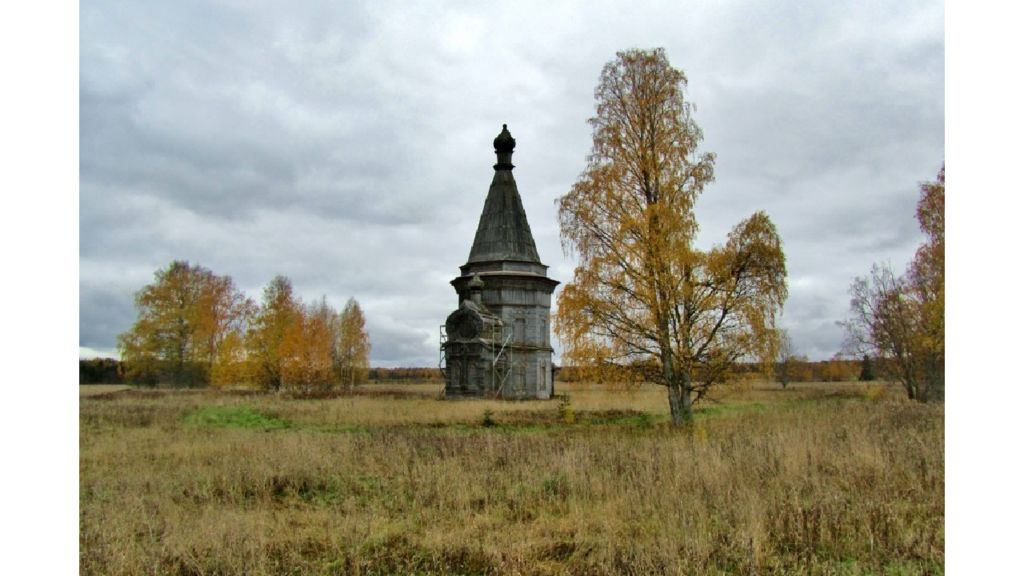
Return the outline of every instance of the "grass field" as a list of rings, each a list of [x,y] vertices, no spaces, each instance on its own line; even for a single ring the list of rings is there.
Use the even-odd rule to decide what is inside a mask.
[[[692,431],[668,428],[667,402],[660,387],[628,391],[588,385],[561,386],[571,402],[440,401],[438,385],[367,385],[357,396],[315,400],[287,399],[271,395],[198,391],[117,391],[80,397],[80,569],[85,574],[942,574],[944,554],[944,406],[906,402],[894,387],[850,383],[752,387],[722,391],[715,402],[701,406]]]
[[[123,391],[132,390],[131,386],[119,384],[96,384],[94,385],[80,385],[80,396],[97,396],[110,394]]]

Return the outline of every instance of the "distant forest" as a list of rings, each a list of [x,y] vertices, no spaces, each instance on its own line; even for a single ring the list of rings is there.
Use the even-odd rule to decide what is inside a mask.
[[[95,358],[93,359],[80,359],[80,384],[123,384],[132,383],[125,377],[125,367],[123,362],[112,358]],[[369,368],[368,375],[368,381],[412,381],[441,380],[441,374],[438,368],[418,368],[400,367],[398,368]]]
[[[833,359],[824,361],[792,361],[792,365],[788,367],[791,382],[814,381],[833,382],[858,380],[862,372],[863,360],[843,360]],[[120,384],[131,383],[126,379],[123,363],[113,358],[80,359],[80,384]],[[387,368],[369,368],[368,375],[369,382],[417,382],[443,379],[439,369],[426,367],[409,367]],[[571,367],[564,367],[556,370],[556,381],[565,382],[580,381],[579,373]],[[752,376],[760,374],[760,365],[744,366],[743,372]]]

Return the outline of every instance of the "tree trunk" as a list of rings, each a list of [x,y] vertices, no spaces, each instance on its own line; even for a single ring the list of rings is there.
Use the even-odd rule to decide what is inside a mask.
[[[944,401],[944,364],[941,358],[933,357],[929,359],[929,367],[926,379],[929,400],[940,401]]]
[[[692,399],[689,388],[685,383],[675,382],[667,387],[669,399],[672,422],[672,426],[684,426],[693,423]]]
[[[914,383],[911,380],[907,379],[904,383],[908,395],[908,399],[913,400],[917,399],[916,396],[916,392]]]
[[[692,422],[692,403],[690,395],[688,374],[679,375],[675,373],[674,366],[673,351],[671,347],[671,342],[668,336],[667,322],[664,322],[660,331],[662,343],[661,357],[662,365],[662,376],[668,391],[672,424],[677,427],[686,425]]]
[[[681,396],[678,390],[678,384],[669,384],[666,388],[668,392],[668,396],[670,407],[671,420],[673,426],[679,426],[683,424],[683,420],[681,400]]]
[[[681,399],[683,424],[688,425],[693,423],[693,415],[691,390],[689,384],[689,378],[685,378],[680,391]]]
[[[691,424],[693,421],[693,417],[691,389],[689,385],[689,379],[687,374],[675,374],[670,368],[664,371],[672,376],[667,386],[672,422],[673,426],[682,426]]]
[[[673,426],[683,426],[692,423],[692,403],[689,373],[685,372],[679,374],[675,372],[673,354],[671,342],[667,339],[667,328],[664,332],[666,344],[663,345],[661,354],[662,366],[662,374],[668,393]]]

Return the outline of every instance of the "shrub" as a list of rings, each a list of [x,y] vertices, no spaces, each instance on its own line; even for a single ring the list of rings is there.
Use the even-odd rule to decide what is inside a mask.
[[[496,423],[493,418],[493,410],[489,409],[485,409],[483,414],[482,427],[492,427],[496,425]]]
[[[568,394],[564,394],[559,397],[558,413],[560,421],[566,424],[573,424],[576,420],[574,410],[571,404],[570,398]]]

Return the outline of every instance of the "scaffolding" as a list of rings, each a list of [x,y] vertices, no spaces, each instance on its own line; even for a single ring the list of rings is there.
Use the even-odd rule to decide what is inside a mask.
[[[499,321],[492,325],[490,338],[486,339],[486,344],[490,349],[491,377],[491,386],[490,391],[493,397],[500,398],[504,386],[511,371],[512,363],[510,357],[511,353],[510,346],[514,332]],[[446,325],[442,324],[439,328],[439,354],[438,367],[447,387],[448,380],[447,363],[447,350],[449,339],[447,334]]]
[[[446,348],[447,340],[446,325],[441,323],[439,331],[440,333],[439,362],[438,366],[443,380],[447,383]]]
[[[499,322],[492,326],[491,350],[492,364],[491,368],[492,382],[492,389],[495,398],[501,398],[501,394],[505,383],[511,370],[510,352],[508,349],[508,345],[512,338],[513,334],[512,330],[507,330],[503,323]],[[500,347],[495,348],[500,340]],[[502,365],[499,368],[499,361]],[[500,372],[500,380],[498,377]]]

